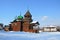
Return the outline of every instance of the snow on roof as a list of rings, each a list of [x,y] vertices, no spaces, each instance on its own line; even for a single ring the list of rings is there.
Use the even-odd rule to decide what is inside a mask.
[[[58,27],[54,25],[50,25],[48,26],[43,26],[46,27]]]
[[[30,22],[33,23],[37,23],[39,21],[32,21],[34,22]]]

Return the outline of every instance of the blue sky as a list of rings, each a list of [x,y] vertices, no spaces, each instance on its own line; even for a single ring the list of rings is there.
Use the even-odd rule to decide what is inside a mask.
[[[48,25],[60,25],[60,17],[59,19],[60,15],[60,0],[0,0],[0,23],[7,24],[8,24],[15,19],[16,16],[20,15],[20,12],[23,17],[24,15],[29,8],[31,15],[32,13],[32,19],[35,20],[39,21],[39,22],[41,26]]]

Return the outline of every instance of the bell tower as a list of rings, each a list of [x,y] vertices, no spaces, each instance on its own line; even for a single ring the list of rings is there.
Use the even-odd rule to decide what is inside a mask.
[[[23,21],[23,30],[27,32],[29,31],[30,24],[32,21],[32,16],[29,11],[29,10],[25,13]]]
[[[29,13],[29,9],[24,16],[24,19],[30,21],[28,22],[32,22],[32,16],[30,12]]]

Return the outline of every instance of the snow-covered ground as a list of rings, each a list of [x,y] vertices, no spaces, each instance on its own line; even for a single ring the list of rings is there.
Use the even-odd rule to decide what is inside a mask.
[[[0,31],[0,40],[60,40],[60,32],[44,32],[38,33],[34,33],[22,32],[11,32],[13,31],[10,32]]]

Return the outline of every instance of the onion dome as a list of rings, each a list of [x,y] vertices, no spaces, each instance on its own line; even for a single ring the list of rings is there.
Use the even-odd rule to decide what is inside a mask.
[[[17,19],[22,20],[23,19],[23,15],[22,17],[21,15],[17,17]]]

